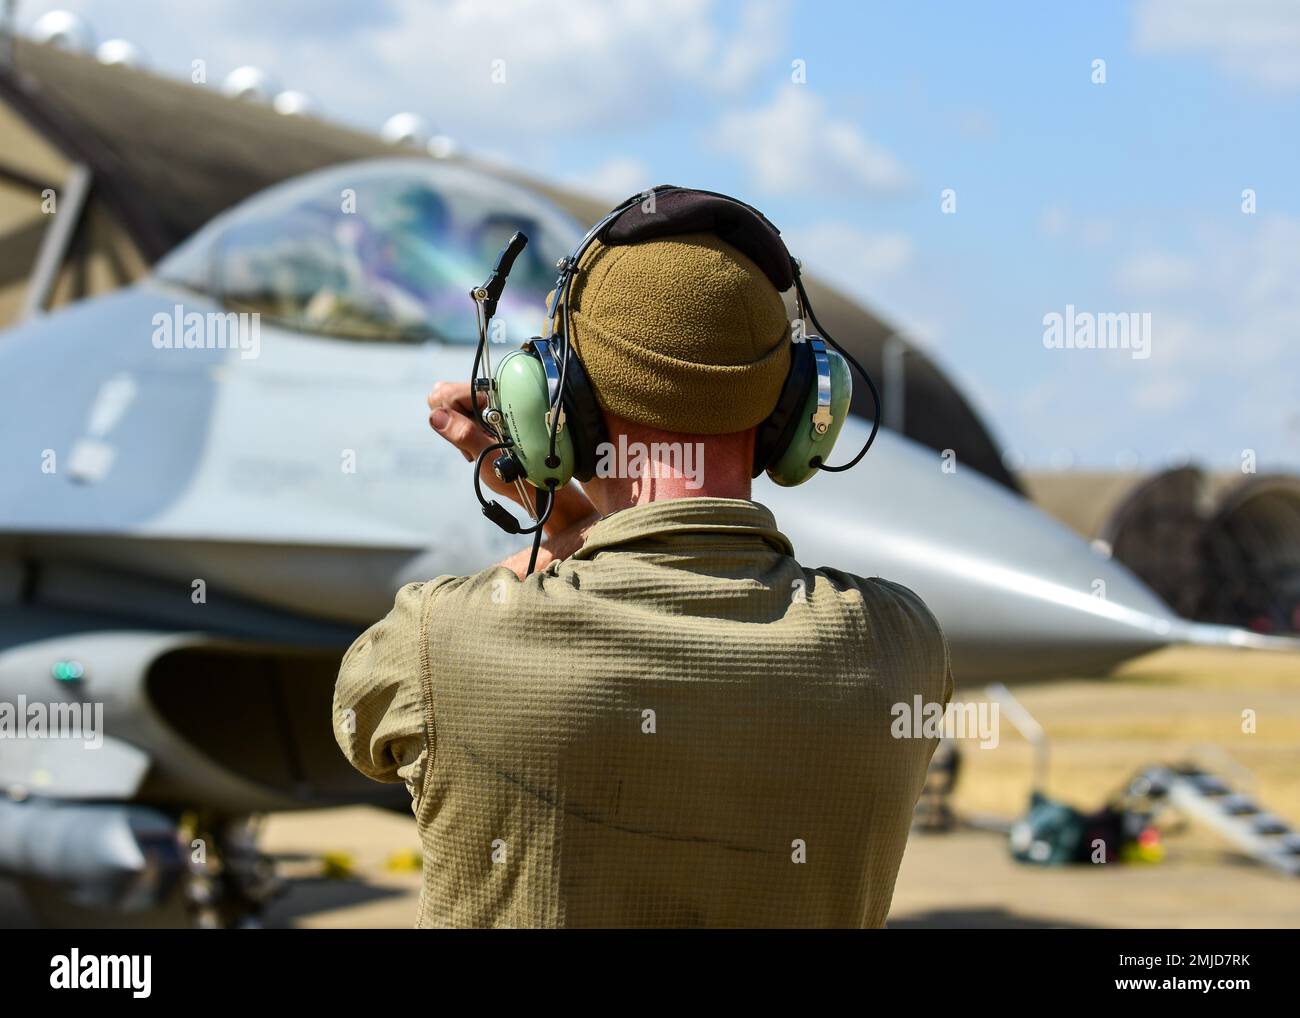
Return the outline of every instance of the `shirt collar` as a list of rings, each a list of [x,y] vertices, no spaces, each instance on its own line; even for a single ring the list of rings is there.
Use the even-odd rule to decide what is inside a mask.
[[[779,552],[793,556],[793,548],[789,540],[778,529],[774,516],[767,507],[749,500],[702,497],[689,497],[642,504],[621,510],[601,519],[588,534],[585,543],[572,557],[579,559],[591,558],[599,551],[645,539],[685,533],[705,533],[758,537],[770,544]]]

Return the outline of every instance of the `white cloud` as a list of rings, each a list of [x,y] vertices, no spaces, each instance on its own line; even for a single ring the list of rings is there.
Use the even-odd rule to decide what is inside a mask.
[[[1300,363],[1300,308],[1295,301],[1295,280],[1300,277],[1300,218],[1264,213],[1235,216],[1191,226],[1185,239],[1136,221],[1116,237],[1116,247],[1128,236],[1165,238],[1162,244],[1139,241],[1115,253],[1110,284],[1094,294],[1084,310],[1114,312],[1151,312],[1151,357],[1145,361],[1077,352],[1043,359],[1043,373],[999,409],[1011,432],[1032,451],[1031,460],[1042,462],[1052,444],[1087,452],[1087,463],[1100,463],[1099,452],[1119,449],[1138,450],[1145,465],[1165,463],[1174,442],[1195,451],[1195,459],[1218,465],[1236,463],[1242,449],[1255,449],[1268,470],[1299,463],[1294,422]]]
[[[1130,257],[1119,267],[1116,281],[1119,288],[1126,291],[1144,294],[1164,293],[1184,288],[1196,279],[1196,268],[1192,260],[1184,256],[1166,252],[1150,251]]]
[[[1132,404],[1139,409],[1164,412],[1175,410],[1187,404],[1193,395],[1193,388],[1185,378],[1162,377],[1141,383],[1132,394]]]
[[[908,235],[898,232],[870,233],[844,223],[826,222],[785,231],[784,236],[792,254],[801,260],[808,269],[849,294],[870,300],[878,289],[898,276],[914,259],[914,246]]]
[[[1130,393],[1135,408],[1160,415],[1194,406],[1203,408],[1202,420],[1232,427],[1245,446],[1258,448],[1275,458],[1285,453],[1294,459],[1294,436],[1287,431],[1286,415],[1296,406],[1296,379],[1300,377],[1300,308],[1295,301],[1295,280],[1300,278],[1300,218],[1245,216],[1241,225],[1206,227],[1178,251],[1142,250],[1118,269],[1116,284],[1152,314],[1151,366],[1157,374],[1139,380]]]
[[[616,156],[582,173],[571,175],[565,181],[579,191],[618,201],[661,182],[651,179],[650,167],[643,161],[634,157]]]
[[[764,67],[772,64],[774,56],[782,47],[786,34],[787,4],[782,0],[761,0],[761,2],[748,2],[743,6],[738,27],[728,46],[714,43],[720,57],[709,77],[714,87],[733,92],[738,91],[754,81],[761,73]]]
[[[1243,216],[1241,225],[1205,227],[1178,252],[1146,248],[1120,264],[1115,281],[1117,288],[1133,296],[1165,324],[1158,327],[1153,358],[1159,354],[1161,328],[1170,332],[1180,353],[1199,362],[1216,364],[1229,373],[1256,370],[1263,364],[1281,364],[1288,356],[1294,369],[1300,345],[1300,308],[1295,301],[1295,281],[1300,278],[1300,219],[1277,215]]]
[[[847,196],[896,192],[906,184],[908,178],[901,164],[889,151],[869,140],[855,124],[831,116],[822,100],[806,86],[792,84],[784,87],[766,107],[729,113],[720,120],[716,136],[718,149],[739,159],[749,170],[755,190],[774,195],[815,193],[830,196]]]
[[[869,231],[841,222],[827,222],[783,229],[783,236],[793,256],[799,258],[810,275],[836,287],[901,331],[912,343],[934,352],[951,328],[943,308],[936,306],[934,288],[923,272],[917,272],[918,251],[910,235],[897,231]]]
[[[1267,87],[1291,89],[1300,87],[1300,5],[1293,0],[1145,0],[1137,7],[1135,21],[1135,43],[1139,52],[1207,55],[1226,72]]]

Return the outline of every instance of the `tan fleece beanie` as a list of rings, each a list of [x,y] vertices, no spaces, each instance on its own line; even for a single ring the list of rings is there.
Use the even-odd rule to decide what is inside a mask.
[[[583,256],[569,302],[572,344],[586,369],[601,407],[630,421],[665,430],[696,434],[721,434],[742,431],[759,424],[773,410],[790,366],[790,327],[782,297],[755,264],[740,251],[709,233],[692,233],[608,248],[596,241]]]

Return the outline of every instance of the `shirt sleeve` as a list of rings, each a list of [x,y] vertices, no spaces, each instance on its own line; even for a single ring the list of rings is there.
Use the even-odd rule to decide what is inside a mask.
[[[888,588],[899,598],[908,619],[906,630],[911,634],[908,639],[908,651],[920,673],[916,677],[925,685],[920,691],[930,700],[940,702],[946,707],[952,700],[954,688],[949,644],[937,618],[927,604],[915,592],[901,584],[877,578],[875,582]]]
[[[945,706],[952,701],[954,690],[954,682],[951,665],[950,649],[946,638],[940,629],[940,638],[943,643],[945,689],[944,700]]]
[[[430,746],[424,711],[424,670],[427,666],[427,609],[430,584],[412,583],[399,590],[391,613],[360,636],[345,655],[336,682],[333,706],[333,725],[337,744],[354,768],[374,780],[389,782],[404,781],[416,796]]]

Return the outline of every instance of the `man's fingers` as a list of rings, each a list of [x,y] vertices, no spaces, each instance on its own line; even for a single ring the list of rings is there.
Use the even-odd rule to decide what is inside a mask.
[[[471,410],[471,390],[468,382],[441,381],[434,385],[426,400],[430,409],[429,421],[431,428],[460,450],[467,461],[472,461],[490,441],[477,424]]]
[[[455,382],[444,381],[436,383],[426,399],[431,412],[440,407],[445,407],[467,415],[471,414],[470,386],[468,382]],[[484,396],[480,393],[477,401],[481,407],[484,403]]]
[[[439,381],[432,388],[427,398],[427,402],[431,411],[440,406],[449,406],[454,404],[461,395],[468,396],[469,384],[444,381]]]
[[[440,435],[462,452],[467,460],[473,460],[491,442],[470,417],[454,409],[449,409],[445,406],[435,406],[429,416],[430,426]]]

